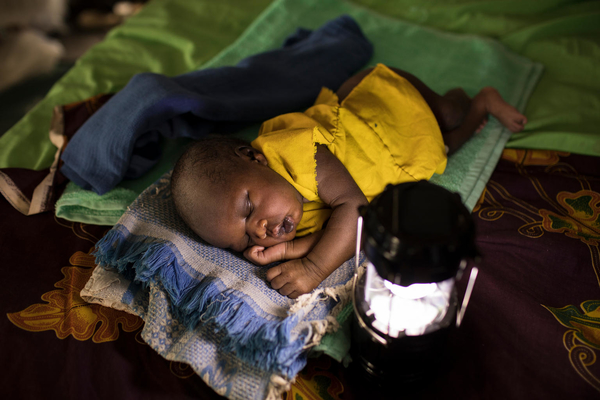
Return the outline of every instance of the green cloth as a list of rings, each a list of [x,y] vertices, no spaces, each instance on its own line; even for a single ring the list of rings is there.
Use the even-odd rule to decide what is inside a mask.
[[[445,0],[404,0],[391,2],[384,0],[356,0],[352,2],[389,16],[451,32],[484,35],[500,40],[512,50],[544,65],[545,72],[525,108],[529,122],[524,132],[511,135],[507,147],[552,149],[600,156],[600,141],[597,127],[600,122],[600,82],[598,68],[600,58],[600,2],[590,1],[528,0],[501,1]],[[51,163],[55,150],[48,138],[49,122],[53,106],[83,100],[99,93],[114,92],[124,86],[133,74],[144,71],[176,75],[202,66],[227,45],[233,42],[271,0],[231,0],[215,2],[208,0],[165,0],[150,2],[140,13],[112,31],[107,38],[83,56],[38,105],[0,139],[0,167],[47,168]],[[57,205],[59,215],[71,220],[108,225],[114,224],[127,205],[165,169],[166,162],[177,158],[167,158],[148,175],[135,181],[125,181],[113,192],[101,197],[70,184]],[[249,131],[244,135],[250,139],[254,133]],[[180,143],[166,145],[176,148]]]
[[[234,64],[248,55],[278,47],[286,36],[298,26],[316,28],[327,20],[344,13],[348,13],[357,19],[369,39],[374,43],[375,51],[371,65],[379,62],[407,70],[416,74],[433,89],[442,93],[454,87],[462,87],[472,96],[481,88],[488,85],[496,87],[507,100],[522,110],[539,75],[540,67],[532,65],[530,61],[509,52],[498,42],[474,36],[459,36],[425,28],[375,14],[367,9],[344,2],[317,2],[314,15],[306,9],[311,5],[311,0],[297,3],[287,24],[278,24],[274,21],[265,22],[265,17],[258,19],[236,42],[203,66],[214,67]],[[472,208],[480,195],[510,134],[492,123],[481,133],[474,138],[449,160],[447,171],[442,177],[433,177],[433,182],[442,184],[451,190],[460,192],[468,207]],[[163,172],[171,168],[176,157],[164,157],[151,173],[134,183],[125,181],[114,190],[102,196],[81,189],[71,183],[56,205],[57,216],[70,220],[90,223],[111,225],[117,222],[119,215],[118,209],[120,201],[124,210],[142,189],[150,184]],[[239,134],[251,139],[256,136],[257,126]]]
[[[165,170],[174,164],[190,142],[189,138],[188,139],[164,140],[162,161],[142,177],[135,180],[125,180],[114,189],[101,196],[92,191],[84,190],[72,182],[68,183],[63,193],[56,203],[56,215],[67,220],[87,223],[97,225],[106,225],[111,226],[115,224],[123,214],[127,208],[138,196],[141,192],[161,177]]]
[[[372,9],[384,15],[451,32],[484,35],[500,40],[512,50],[544,65],[546,70],[525,111],[530,122],[525,131],[512,137],[508,143],[509,147],[544,148],[600,156],[597,126],[600,122],[600,41],[600,2],[572,0],[394,0],[355,0],[352,2]],[[55,151],[48,138],[51,111],[54,106],[82,100],[99,93],[113,92],[123,87],[133,74],[146,71],[176,75],[200,66],[237,38],[272,0],[223,0],[216,2],[209,0],[164,0],[151,2],[140,13],[112,31],[104,41],[78,60],[77,66],[61,79],[38,105],[0,139],[0,168],[11,167],[42,169],[50,166]],[[194,24],[183,24],[191,19]]]
[[[508,0],[502,1],[474,0],[429,0],[425,2],[417,0],[355,0],[354,2],[370,8],[390,17],[399,18],[451,32],[484,35],[498,40],[515,52],[544,65],[545,72],[524,110],[529,122],[524,131],[511,136],[506,147],[556,150],[596,156],[600,154],[600,67],[600,1],[558,0]]]

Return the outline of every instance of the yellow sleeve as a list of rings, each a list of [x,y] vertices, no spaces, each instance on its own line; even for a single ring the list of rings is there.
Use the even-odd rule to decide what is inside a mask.
[[[324,127],[312,118],[303,113],[291,113],[276,117],[262,124],[258,138],[252,142],[252,146],[263,152],[267,159],[269,167],[283,177],[299,191],[301,195],[309,201],[303,205],[304,212],[302,219],[297,228],[297,236],[300,237],[320,230],[325,222],[329,218],[331,211],[327,205],[322,202],[318,195],[316,175],[316,143],[331,141],[331,136]]]
[[[303,197],[310,201],[319,201],[317,188],[316,173],[316,162],[315,157],[316,147],[313,141],[313,130],[319,126],[318,122],[303,113],[290,113],[279,116],[267,121],[262,125],[257,139],[252,142],[252,146],[263,152],[268,161],[269,167],[283,177],[295,187]]]

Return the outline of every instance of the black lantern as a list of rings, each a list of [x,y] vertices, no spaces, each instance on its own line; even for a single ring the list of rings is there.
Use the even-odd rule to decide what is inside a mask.
[[[460,312],[455,285],[467,263],[467,259],[478,257],[475,242],[474,226],[470,213],[462,203],[459,195],[426,181],[421,181],[389,186],[367,206],[361,209],[357,232],[357,258],[361,247],[368,259],[364,274],[355,276],[353,291],[355,318],[352,336],[352,358],[374,382],[383,387],[388,383],[416,383],[426,378],[435,367],[445,346],[449,331],[461,323],[477,274],[477,268],[473,267]]]

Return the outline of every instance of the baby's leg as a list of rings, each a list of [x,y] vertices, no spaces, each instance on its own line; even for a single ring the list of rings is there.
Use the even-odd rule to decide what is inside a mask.
[[[419,79],[415,76],[405,71],[395,68],[391,68],[394,72],[408,80],[421,94],[434,114],[442,132],[450,131],[461,125],[470,108],[471,100],[462,88],[456,88],[447,92],[442,96],[432,90]]]
[[[527,122],[527,118],[512,106],[502,99],[497,90],[491,87],[486,87],[479,92],[471,101],[469,109],[462,122],[459,126],[454,129],[444,132],[442,129],[444,141],[449,150],[448,153],[451,154],[463,145],[476,131],[480,130],[482,126],[487,120],[487,115],[490,114],[497,118],[503,125],[513,132],[517,132],[522,130]]]
[[[405,71],[395,68],[390,68],[394,72],[408,80],[420,93],[431,109],[441,129],[445,143],[448,147],[448,154],[452,153],[462,146],[473,134],[480,131],[486,123],[488,114],[492,115],[513,132],[522,130],[527,121],[525,117],[509,104],[504,101],[496,89],[489,87],[484,88],[471,100],[462,88],[452,89],[442,96],[436,93],[415,76]],[[361,72],[351,78],[341,86],[337,93],[340,101],[372,70],[372,68]]]
[[[448,154],[452,153],[462,146],[473,134],[480,131],[487,122],[488,113],[493,115],[506,127],[513,132],[518,132],[522,130],[527,121],[526,117],[512,106],[502,99],[497,90],[491,87],[484,88],[471,100],[462,88],[452,89],[442,96],[437,94],[416,77],[408,72],[397,69],[390,68],[395,72],[409,81],[420,93],[428,104],[436,118],[442,132],[445,143],[448,147]]]
[[[469,109],[471,100],[462,89],[454,89],[441,96],[432,90],[416,77],[408,72],[392,67],[390,69],[410,82],[420,93],[428,104],[436,118],[442,132],[449,131],[459,126],[462,122]],[[358,73],[349,79],[338,89],[337,94],[341,102],[363,78],[371,72],[373,67]]]

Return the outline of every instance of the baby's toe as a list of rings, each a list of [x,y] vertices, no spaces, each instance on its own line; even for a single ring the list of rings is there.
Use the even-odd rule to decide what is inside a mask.
[[[513,133],[516,133],[522,131],[524,127],[520,122],[516,122],[512,124],[511,125],[509,128]]]

